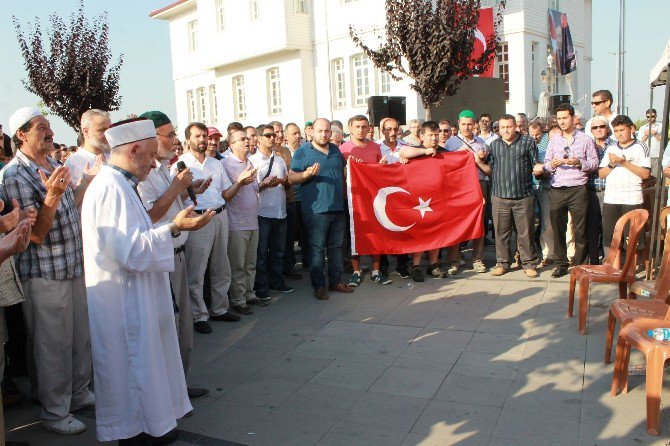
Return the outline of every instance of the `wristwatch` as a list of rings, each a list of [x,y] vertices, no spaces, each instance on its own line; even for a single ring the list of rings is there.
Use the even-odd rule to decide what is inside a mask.
[[[170,227],[170,231],[172,238],[176,238],[180,236],[181,235],[181,231],[178,228],[174,221],[169,221],[168,224],[169,229]]]
[[[617,166],[614,166],[610,163],[608,163],[608,167],[611,169],[613,169]]]

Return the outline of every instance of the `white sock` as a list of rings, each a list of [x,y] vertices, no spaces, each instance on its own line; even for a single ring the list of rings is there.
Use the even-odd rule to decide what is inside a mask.
[[[379,274],[379,270],[373,270],[372,273],[372,275],[377,275]]]

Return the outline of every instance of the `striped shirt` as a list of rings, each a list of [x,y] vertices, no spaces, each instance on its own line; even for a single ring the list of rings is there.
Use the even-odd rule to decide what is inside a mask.
[[[492,168],[491,181],[491,194],[496,197],[507,199],[520,199],[533,195],[532,171],[535,164],[539,163],[538,149],[534,140],[527,135],[517,134],[516,139],[509,145],[501,138],[493,140],[490,145],[490,152],[487,158],[487,164]]]

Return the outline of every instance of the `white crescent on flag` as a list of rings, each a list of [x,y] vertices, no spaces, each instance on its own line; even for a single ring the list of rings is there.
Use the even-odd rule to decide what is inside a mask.
[[[482,44],[483,45],[483,49],[485,52],[487,48],[486,39],[483,33],[478,29],[476,29],[475,32],[475,39],[479,40]]]
[[[399,187],[395,187],[386,187],[379,189],[379,190],[373,201],[373,207],[375,216],[381,225],[385,228],[391,231],[397,232],[406,231],[412,227],[417,223],[414,223],[408,226],[400,226],[393,223],[387,215],[386,208],[387,197],[394,193],[401,192],[407,194],[411,194],[407,191]]]

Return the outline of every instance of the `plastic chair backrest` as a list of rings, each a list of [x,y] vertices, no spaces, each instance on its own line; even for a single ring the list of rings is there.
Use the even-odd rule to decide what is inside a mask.
[[[658,236],[664,237],[663,253],[660,265],[659,271],[655,285],[655,289],[657,290],[660,283],[660,279],[664,276],[670,255],[670,251],[669,238],[667,232],[667,223],[668,215],[670,215],[670,206],[666,206],[661,209],[659,213],[660,229]],[[649,243],[655,243],[652,239]]]
[[[626,224],[630,222],[628,238],[628,246],[633,249],[626,257],[626,261],[621,271],[621,277],[632,276],[635,266],[637,244],[641,231],[643,230],[649,215],[648,211],[641,209],[636,209],[626,213],[618,219],[614,229],[613,237],[607,257],[603,263],[612,265],[615,269],[620,269],[620,263],[623,234]]]

